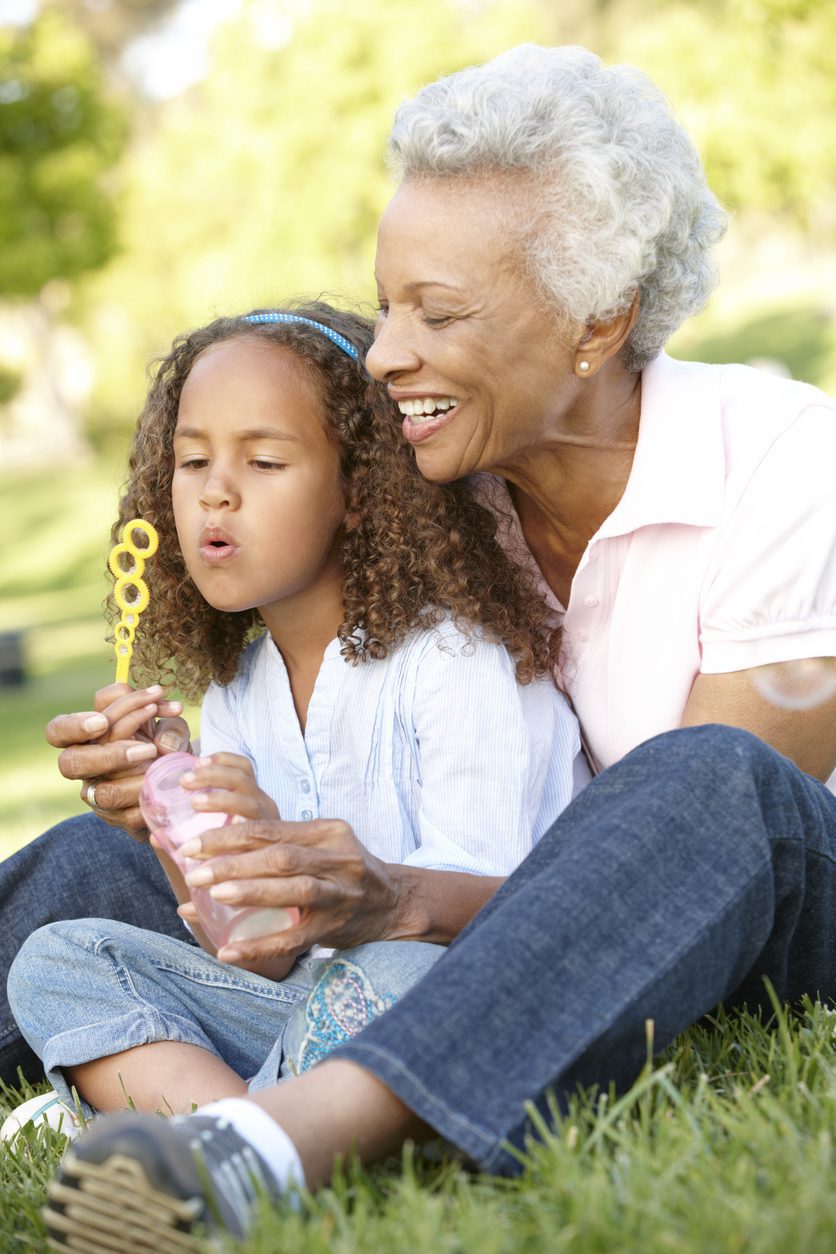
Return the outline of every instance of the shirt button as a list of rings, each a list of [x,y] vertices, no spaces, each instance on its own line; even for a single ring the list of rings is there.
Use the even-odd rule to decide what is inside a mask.
[[[313,818],[313,814],[311,810],[306,809],[301,812],[301,820],[309,820]]]
[[[596,549],[589,551],[588,558],[589,562],[594,562],[598,560],[599,556],[599,553],[596,547]]]
[[[584,631],[580,631],[577,633],[577,637],[580,641],[585,642],[588,640],[588,633]]]
[[[587,607],[592,608],[596,607],[599,603],[598,598],[592,595],[585,597],[584,603]]]
[[[311,791],[311,787],[310,782],[306,779],[302,780],[300,787],[303,793],[307,794]]]

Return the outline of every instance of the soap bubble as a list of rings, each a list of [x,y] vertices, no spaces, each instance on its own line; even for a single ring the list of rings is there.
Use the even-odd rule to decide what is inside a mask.
[[[836,694],[836,658],[809,658],[776,663],[756,668],[752,674],[753,683],[763,697],[777,707],[790,710],[804,710],[813,708],[823,703]]]

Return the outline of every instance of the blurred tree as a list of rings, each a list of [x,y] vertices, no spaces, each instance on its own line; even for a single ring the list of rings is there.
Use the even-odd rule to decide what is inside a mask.
[[[547,39],[546,5],[508,0],[393,0],[350,7],[328,0],[301,5],[245,0],[240,17],[217,29],[212,74],[191,92],[160,107],[154,129],[145,126],[134,150],[124,224],[125,254],[86,287],[88,328],[102,350],[98,392],[100,429],[111,425],[113,413],[136,412],[147,357],[163,350],[176,332],[220,313],[274,302],[294,294],[342,292],[350,299],[372,295],[372,262],[377,219],[391,189],[383,161],[386,135],[397,103],[423,83],[470,62],[480,61],[523,39]]]
[[[818,236],[836,238],[834,161],[836,86],[828,55],[836,43],[836,2],[827,0],[660,0],[446,0],[372,0],[352,7],[339,0],[242,0],[241,13],[216,31],[213,71],[203,84],[147,113],[131,153],[122,233],[126,249],[103,272],[84,283],[82,317],[100,356],[96,422],[103,429],[137,412],[147,357],[164,349],[174,333],[218,313],[276,301],[294,293],[343,292],[349,297],[370,297],[375,224],[390,190],[383,163],[386,136],[397,104],[427,81],[521,41],[584,42],[609,61],[639,64],[667,91],[704,155],[713,187],[742,216],[757,211],[802,233],[814,217]]]
[[[669,94],[702,153],[712,187],[731,209],[765,213],[793,228],[836,238],[836,74],[833,67],[836,44],[836,4],[831,0],[742,0],[730,6],[725,0],[618,0],[610,9],[603,40],[605,57],[637,63]]]
[[[0,297],[33,296],[52,277],[70,279],[107,261],[115,251],[117,211],[108,175],[121,152],[127,131],[123,111],[105,93],[96,54],[87,39],[58,12],[45,10],[29,27],[0,27]]]
[[[144,35],[157,26],[176,8],[180,0],[40,0],[42,8],[60,10],[74,25],[88,36],[107,65],[113,66],[119,61],[127,44],[140,35]]]

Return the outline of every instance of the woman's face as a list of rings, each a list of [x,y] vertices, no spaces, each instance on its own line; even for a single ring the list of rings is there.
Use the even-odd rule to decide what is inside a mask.
[[[516,222],[525,225],[528,202],[526,192],[482,180],[405,181],[386,208],[379,227],[376,269],[380,308],[374,343],[366,360],[371,373],[386,384],[404,416],[403,435],[415,448],[419,469],[429,480],[445,483],[477,470],[507,471],[538,452],[560,428],[579,391],[565,329],[545,304],[524,272]]]

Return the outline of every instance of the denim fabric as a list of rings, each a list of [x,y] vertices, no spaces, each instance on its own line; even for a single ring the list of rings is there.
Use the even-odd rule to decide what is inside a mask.
[[[764,976],[785,1001],[807,994],[836,997],[836,796],[753,736],[727,727],[707,726],[668,733],[646,742],[592,782],[558,819],[535,850],[441,958],[434,970],[385,1016],[335,1053],[376,1075],[423,1119],[490,1171],[513,1175],[521,1168],[510,1147],[521,1148],[532,1131],[523,1106],[531,1101],[547,1119],[549,1090],[562,1108],[578,1086],[630,1084],[645,1059],[645,1020],[653,1019],[658,1050],[720,1002],[768,1008]]]
[[[120,829],[111,828],[91,813],[64,821],[0,863],[0,907],[3,916],[0,931],[0,1078],[10,1084],[17,1084],[17,1067],[33,1082],[43,1077],[41,1062],[21,1037],[6,998],[6,984],[9,966],[28,935],[37,928],[56,919],[105,916],[188,940],[188,934],[176,913],[176,901],[152,849],[137,842]]]
[[[331,958],[311,960],[312,989],[305,1003],[296,1006],[289,1018],[282,1037],[277,1040],[265,1062],[250,1084],[251,1091],[268,1087],[280,1079],[308,1070],[340,1045],[351,1039],[377,1017],[387,1011],[431,968],[444,952],[443,946],[418,941],[388,941],[370,943],[347,950],[337,950]]]
[[[437,946],[407,942],[381,942],[334,954],[330,959],[301,958],[286,978],[277,982],[220,962],[198,947],[105,918],[54,922],[30,935],[12,965],[8,983],[9,1001],[27,1042],[42,1059],[48,1079],[62,1098],[73,1101],[61,1069],[155,1041],[176,1041],[200,1046],[224,1060],[241,1077],[262,1088],[313,1063],[386,1010],[426,971],[442,950]],[[283,1046],[285,1031],[291,1025],[292,1058],[287,1058]]]

